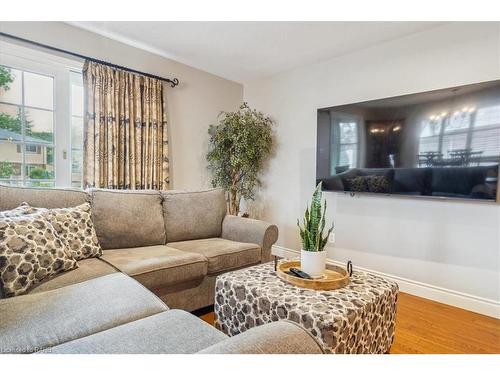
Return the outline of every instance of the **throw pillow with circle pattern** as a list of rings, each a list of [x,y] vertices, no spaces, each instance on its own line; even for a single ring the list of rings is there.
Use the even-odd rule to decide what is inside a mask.
[[[368,188],[367,184],[366,177],[362,176],[357,176],[359,177],[347,178],[345,182],[346,187],[346,191],[357,192],[368,192]]]
[[[379,176],[375,175],[370,175],[366,177],[366,181],[368,188],[369,191],[373,193],[390,193],[390,183],[387,177],[382,175]]]
[[[9,211],[4,211],[8,215],[30,215],[44,212],[48,213],[47,217],[60,237],[65,243],[72,257],[77,260],[81,260],[93,257],[100,257],[102,253],[91,217],[91,207],[89,203],[85,203],[76,207],[47,209],[43,208],[32,207],[24,202],[18,207]]]
[[[3,298],[11,297],[23,294],[46,278],[78,267],[76,260],[70,257],[65,244],[58,235],[51,223],[47,218],[47,213],[22,216],[0,217],[0,282],[3,292]]]

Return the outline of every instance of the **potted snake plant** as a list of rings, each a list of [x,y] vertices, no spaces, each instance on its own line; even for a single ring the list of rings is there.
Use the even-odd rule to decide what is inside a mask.
[[[316,187],[312,197],[310,207],[307,207],[301,224],[298,218],[297,223],[299,228],[302,245],[301,254],[301,270],[313,278],[318,278],[322,276],[324,272],[326,264],[326,251],[324,248],[333,229],[333,224],[325,233],[326,219],[325,215],[327,206],[326,201],[322,207],[322,181]]]

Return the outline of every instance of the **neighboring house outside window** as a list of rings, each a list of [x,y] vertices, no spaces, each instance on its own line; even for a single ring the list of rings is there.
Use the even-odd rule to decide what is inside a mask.
[[[0,183],[21,186],[44,187],[81,187],[81,162],[83,143],[83,90],[81,69],[82,63],[0,41]]]

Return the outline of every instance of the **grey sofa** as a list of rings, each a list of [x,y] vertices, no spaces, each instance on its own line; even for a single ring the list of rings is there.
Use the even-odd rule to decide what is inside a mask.
[[[218,274],[270,260],[271,247],[278,235],[276,226],[260,221],[227,215],[224,192],[218,189],[194,192],[164,191],[115,191],[94,189],[87,191],[52,189],[35,189],[0,186],[0,211],[11,209],[24,202],[36,207],[72,207],[88,201],[92,204],[93,222],[103,250],[103,257],[79,261],[79,268],[58,275],[38,285],[25,295],[0,300],[0,353],[18,352],[65,353],[261,353],[318,353],[322,350],[304,330],[290,322],[277,322],[250,330],[231,339],[188,312],[214,304],[214,281]]]

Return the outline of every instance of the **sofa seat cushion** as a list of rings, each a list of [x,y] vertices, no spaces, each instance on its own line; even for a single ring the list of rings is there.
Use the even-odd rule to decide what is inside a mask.
[[[208,262],[208,274],[210,275],[250,265],[259,263],[261,258],[261,249],[258,244],[238,242],[220,238],[209,238],[205,239],[168,243],[167,245],[174,248],[191,253],[195,253],[200,254],[207,258]]]
[[[158,191],[148,190],[114,190],[92,189],[90,193],[92,202],[92,217],[99,242],[103,249],[117,249],[127,247],[134,247],[158,245],[164,245],[166,241],[162,207],[162,197]]]
[[[121,271],[131,276],[149,289],[156,289],[198,279],[202,279],[207,273],[207,261],[205,257],[199,254],[186,252],[163,245],[155,246],[107,250],[103,252],[102,260],[103,259]]]
[[[195,353],[212,345],[228,339],[224,334],[197,317],[182,310],[171,310],[139,320],[102,332],[60,345],[45,351],[45,353],[66,354],[188,354]]]
[[[54,346],[99,332],[155,314],[168,310],[167,306],[135,280],[121,273],[115,273],[76,284],[44,292],[25,295],[8,299],[0,300],[0,343],[4,352],[33,352]]]
[[[99,277],[118,272],[117,269],[105,262],[97,258],[91,258],[78,261],[79,267],[73,270],[61,273],[43,282],[32,289],[29,293],[37,293],[55,289],[78,283]]]

